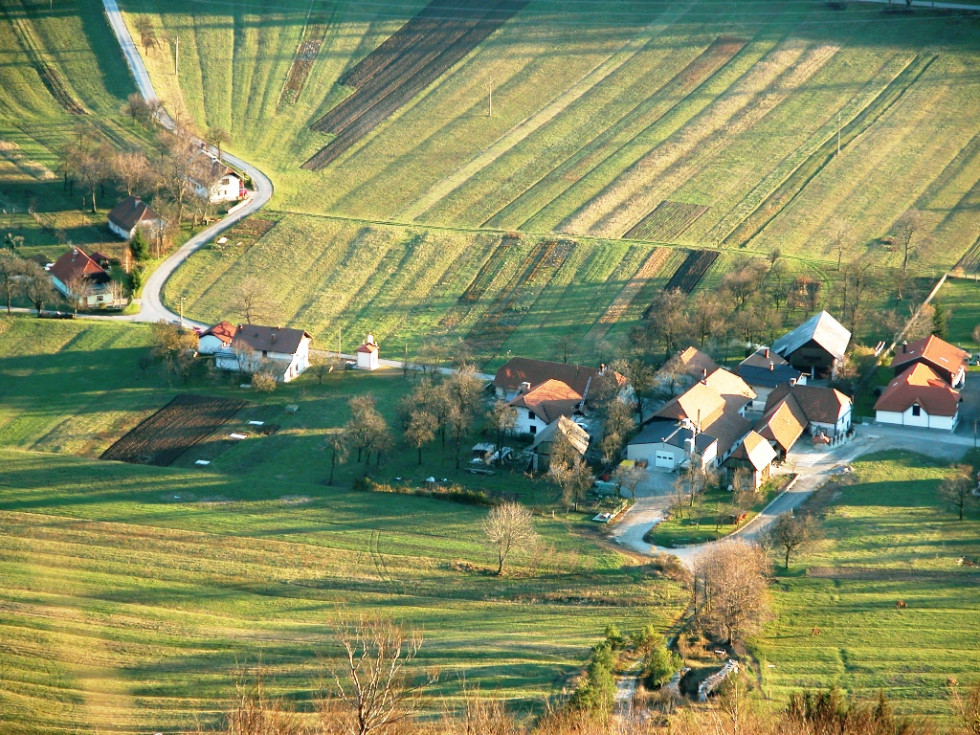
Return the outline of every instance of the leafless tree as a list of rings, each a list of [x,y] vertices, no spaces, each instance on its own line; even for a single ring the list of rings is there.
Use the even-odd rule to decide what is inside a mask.
[[[18,291],[20,278],[25,272],[27,268],[27,263],[12,251],[4,248],[0,248],[0,292],[5,297],[7,313],[11,314],[11,303],[14,296]]]
[[[630,497],[636,499],[636,491],[639,485],[646,477],[646,471],[635,465],[623,466],[617,467],[612,476],[613,481],[617,483],[621,489],[625,489],[630,493]]]
[[[152,342],[151,353],[152,357],[162,363],[168,374],[187,382],[195,364],[198,341],[197,337],[192,331],[161,321],[152,326]]]
[[[217,150],[217,154],[219,161],[221,160],[224,146],[229,142],[230,136],[228,132],[222,128],[218,127],[211,127],[208,131],[205,139],[208,144],[212,146]]]
[[[419,466],[422,466],[422,446],[434,440],[438,426],[436,418],[425,410],[417,409],[411,413],[408,425],[405,430],[405,440],[411,446],[417,449]]]
[[[804,548],[817,538],[818,528],[815,518],[807,513],[794,514],[793,512],[786,512],[779,516],[769,531],[769,538],[773,546],[782,549],[784,556],[784,569],[788,570],[791,553]]]
[[[434,676],[411,677],[409,669],[421,650],[423,643],[422,635],[406,633],[402,627],[386,621],[362,619],[356,622],[344,624],[338,631],[337,638],[342,650],[342,664],[334,673],[334,693],[344,709],[341,725],[341,731],[350,735],[366,735],[389,732],[400,722],[413,718],[420,712],[420,696],[426,686],[434,681]],[[328,715],[332,720],[335,714],[329,711]]]
[[[902,250],[902,284],[907,281],[908,264],[918,245],[916,238],[922,226],[921,213],[915,209],[909,209],[901,215],[895,224],[895,230],[899,246]],[[900,291],[899,298],[903,297]]]
[[[664,348],[665,360],[675,351],[678,338],[684,334],[688,327],[688,321],[686,312],[687,296],[678,289],[674,289],[670,291],[659,291],[646,315],[646,327],[650,337]]]
[[[941,499],[958,513],[958,518],[961,522],[964,518],[965,510],[973,498],[972,491],[975,486],[972,477],[971,467],[965,465],[958,465],[954,470],[941,484],[939,488],[939,494]]]
[[[29,260],[24,262],[24,268],[19,277],[21,291],[34,307],[39,318],[45,304],[57,298],[57,293],[52,285],[50,277],[39,264]]]
[[[731,644],[743,642],[745,637],[759,630],[771,616],[767,582],[769,570],[768,558],[757,545],[730,541],[714,546],[701,557],[698,572],[708,622]]]
[[[487,420],[489,427],[494,430],[496,438],[496,448],[499,452],[501,448],[504,434],[514,429],[516,424],[517,416],[517,410],[504,401],[500,400],[495,402],[491,408],[487,413]]]
[[[350,436],[345,430],[341,430],[329,435],[327,439],[327,445],[331,452],[331,464],[330,475],[328,481],[329,486],[333,484],[337,465],[345,463],[349,457],[351,440]]]
[[[560,488],[562,492],[562,498],[566,508],[577,510],[593,480],[593,476],[589,467],[579,452],[563,434],[559,434],[557,439],[552,445],[549,463],[549,476]]]
[[[140,38],[140,42],[144,49],[144,53],[148,54],[150,50],[159,46],[159,42],[157,38],[155,30],[151,21],[148,16],[140,14],[135,18],[134,25],[136,30]]]
[[[119,183],[122,190],[128,195],[137,195],[144,196],[148,191],[153,181],[155,176],[151,163],[145,154],[139,151],[117,152],[112,158],[112,172],[114,177]]]
[[[507,502],[491,509],[483,524],[483,528],[488,544],[494,551],[498,564],[495,574],[499,576],[503,574],[505,563],[513,553],[533,553],[540,542],[540,537],[534,527],[533,517],[530,509],[517,502]]]
[[[258,276],[250,274],[244,277],[235,288],[231,304],[231,308],[245,324],[250,324],[254,322],[270,320],[275,310],[266,285]]]

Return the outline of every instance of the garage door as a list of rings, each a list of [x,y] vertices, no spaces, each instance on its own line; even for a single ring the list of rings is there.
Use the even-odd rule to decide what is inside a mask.
[[[668,468],[672,469],[675,465],[674,455],[671,452],[657,451],[655,455],[655,466],[660,467]]]

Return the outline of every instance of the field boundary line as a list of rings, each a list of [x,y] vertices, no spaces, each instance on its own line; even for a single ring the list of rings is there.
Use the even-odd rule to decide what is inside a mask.
[[[596,86],[620,69],[652,40],[639,34],[663,24],[660,18],[645,27],[636,35],[603,61],[580,77],[570,88],[560,94],[544,107],[515,125],[490,145],[403,210],[402,216],[414,220],[424,215],[436,204],[468,181],[529,135],[548,124],[570,105],[583,97]],[[675,13],[676,17],[669,22],[674,23],[687,12],[687,8]]]

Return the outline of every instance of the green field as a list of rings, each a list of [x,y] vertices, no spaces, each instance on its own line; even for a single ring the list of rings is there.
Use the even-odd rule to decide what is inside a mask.
[[[371,392],[387,411],[408,387],[400,374],[333,373],[320,386],[308,375],[267,398],[257,409],[282,426],[274,436],[251,438],[223,451],[205,471],[183,458],[167,469],[98,461],[95,457],[143,416],[167,402],[178,390],[242,397],[236,382],[169,387],[154,367],[144,371],[137,365],[150,340],[147,326],[0,318],[0,386],[0,670],[0,728],[5,732],[140,732],[192,727],[195,714],[208,720],[227,707],[240,669],[261,670],[272,690],[305,706],[331,665],[332,624],[343,615],[379,614],[425,632],[424,663],[442,672],[427,704],[436,711],[457,701],[465,684],[505,697],[521,710],[538,709],[584,661],[610,621],[629,631],[650,622],[665,630],[681,611],[684,592],[624,556],[604,549],[576,516],[541,517],[538,522],[547,550],[535,559],[520,558],[507,578],[492,578],[490,553],[480,542],[485,508],[432,499],[352,491],[349,482],[362,468],[348,465],[338,473],[344,487],[325,485],[330,466],[324,436],[347,418],[346,399],[353,392]],[[437,445],[425,450],[426,467],[454,476],[450,451],[444,456]],[[382,465],[381,477],[415,468],[414,451],[406,451],[404,462]],[[283,403],[297,403],[297,414],[284,414]],[[539,500],[554,491],[542,484]]]
[[[962,522],[936,498],[937,486],[949,469],[922,456],[890,453],[855,462],[856,483],[839,489],[830,500],[822,526],[826,536],[812,552],[792,559],[790,573],[777,575],[774,595],[778,619],[758,642],[755,652],[761,664],[762,685],[768,695],[782,702],[799,687],[817,688],[835,684],[869,699],[880,689],[903,711],[924,714],[949,714],[947,682],[948,676],[970,685],[976,680],[976,652],[980,646],[980,624],[975,613],[980,603],[980,575],[975,568],[957,565],[959,557],[980,558],[980,516],[974,508]],[[906,601],[906,609],[896,607],[899,600]]]

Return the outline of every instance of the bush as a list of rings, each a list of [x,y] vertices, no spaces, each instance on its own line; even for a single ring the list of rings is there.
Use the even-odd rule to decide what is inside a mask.
[[[633,633],[630,638],[633,645],[636,649],[643,650],[647,650],[662,640],[655,628],[652,624],[647,624],[640,630]]]
[[[613,650],[623,648],[626,642],[626,639],[615,624],[611,623],[606,627],[605,633],[607,641]]]
[[[251,381],[253,390],[263,393],[272,393],[277,388],[277,380],[273,375],[267,372],[258,372],[253,375]]]
[[[652,650],[643,670],[643,679],[647,689],[654,689],[660,687],[669,682],[670,678],[681,668],[682,660],[677,654],[667,649],[665,643],[662,639]]]
[[[150,247],[142,231],[138,229],[130,242],[130,249],[135,259],[139,261],[148,260],[150,253]]]
[[[145,282],[145,272],[142,266],[135,266],[129,275],[129,283],[130,291],[135,294],[137,292],[141,289]]]
[[[570,703],[573,708],[592,712],[607,713],[611,711],[615,702],[617,689],[612,670],[615,663],[615,659],[608,641],[604,641],[594,648],[586,673],[586,680],[574,693]]]

